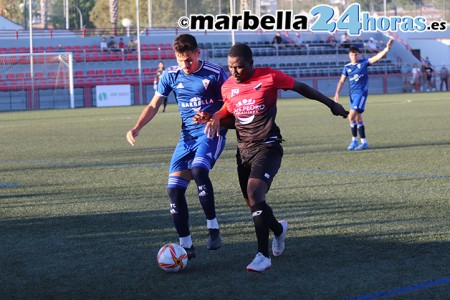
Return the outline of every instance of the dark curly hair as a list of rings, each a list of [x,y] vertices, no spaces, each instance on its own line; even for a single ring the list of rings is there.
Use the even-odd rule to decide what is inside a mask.
[[[253,56],[251,48],[245,44],[241,43],[237,43],[231,47],[228,53],[228,56],[231,57],[237,57],[241,58],[246,61],[248,61],[253,60]]]

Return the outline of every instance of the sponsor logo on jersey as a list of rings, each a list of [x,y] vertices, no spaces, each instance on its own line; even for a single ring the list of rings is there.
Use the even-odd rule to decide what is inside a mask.
[[[257,85],[256,85],[254,89],[257,91],[259,91],[262,86],[262,82],[261,82]]]
[[[239,89],[232,89],[231,92],[231,97],[232,97],[239,94]]]
[[[233,114],[238,116],[241,115],[259,115],[265,109],[265,105],[263,104],[259,104],[259,105],[255,103],[255,100],[251,99],[244,102],[244,100],[237,103],[234,109]]]
[[[249,124],[254,120],[255,116],[256,115],[253,115],[249,117],[239,117],[237,118],[239,123],[240,124],[245,125]]]
[[[184,85],[180,82],[177,86],[176,88],[179,89],[183,89],[184,87]]]
[[[207,105],[212,103],[215,101],[212,99],[202,99],[199,97],[194,97],[190,99],[189,102],[181,102],[181,107],[184,108],[194,108],[192,109],[197,110],[203,105]]]
[[[236,102],[236,107],[239,107],[243,105],[254,105],[256,101],[253,99],[244,99],[242,100],[237,103]]]
[[[351,81],[353,81],[358,82],[360,78],[364,76],[364,74],[354,74],[353,76],[348,79]]]

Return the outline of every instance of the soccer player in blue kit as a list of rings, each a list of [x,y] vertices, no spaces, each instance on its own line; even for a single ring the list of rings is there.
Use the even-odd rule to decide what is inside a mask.
[[[200,60],[200,52],[195,37],[189,34],[181,34],[174,39],[173,47],[178,65],[167,68],[160,79],[155,94],[149,104],[145,107],[136,124],[126,135],[128,141],[131,145],[135,145],[135,139],[143,127],[153,119],[164,100],[172,91],[175,95],[182,122],[180,138],[171,158],[167,190],[170,201],[170,211],[179,239],[180,245],[186,249],[189,260],[196,256],[190,232],[188,208],[185,193],[190,182],[194,178],[198,192],[198,196],[206,217],[209,236],[207,243],[208,250],[215,250],[221,247],[221,238],[215,210],[215,203],[213,187],[209,176],[209,172],[224,149],[227,129],[221,128],[219,135],[210,139],[204,132],[205,124],[196,123],[193,118],[199,110],[213,114],[223,106],[221,87],[227,76],[221,66],[212,63]]]
[[[366,138],[364,121],[362,119],[362,114],[365,110],[365,107],[368,94],[368,74],[367,67],[375,63],[385,56],[390,49],[393,43],[393,39],[390,39],[385,48],[374,56],[368,59],[359,57],[360,52],[358,48],[353,46],[349,48],[349,54],[350,62],[344,66],[342,74],[336,89],[334,100],[338,103],[340,91],[346,79],[349,78],[350,84],[350,91],[349,95],[350,101],[350,112],[348,116],[352,136],[352,140],[347,149],[350,150],[362,150],[370,148]],[[358,146],[358,141],[357,136],[359,132],[361,142]]]

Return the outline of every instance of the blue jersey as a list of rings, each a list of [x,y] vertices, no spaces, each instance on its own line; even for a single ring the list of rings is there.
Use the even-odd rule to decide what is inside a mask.
[[[349,63],[344,66],[342,74],[348,78],[350,83],[350,95],[358,94],[367,96],[368,88],[368,72],[367,68],[370,64],[368,59],[361,59],[355,64]]]
[[[205,61],[199,61],[201,67],[195,72],[188,75],[179,67],[175,66],[169,67],[163,74],[158,85],[156,93],[162,96],[167,97],[173,91],[175,96],[182,121],[182,136],[186,138],[198,137],[204,135],[204,130],[205,124],[194,124],[193,117],[199,110],[208,112],[212,115],[222,107],[223,103],[221,92],[221,87],[228,77],[221,66]],[[227,131],[223,129],[223,134]]]

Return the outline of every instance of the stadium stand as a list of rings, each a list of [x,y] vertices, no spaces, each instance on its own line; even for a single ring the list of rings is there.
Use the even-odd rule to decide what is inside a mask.
[[[96,100],[92,98],[92,90],[98,85],[131,84],[134,98],[139,84],[138,53],[134,51],[102,52],[98,45],[98,37],[84,39],[60,38],[54,41],[33,47],[34,53],[55,52],[58,44],[64,44],[63,51],[72,53],[74,60],[74,85],[77,97],[76,102],[78,107],[94,105]],[[334,88],[344,66],[348,61],[348,49],[334,47],[326,42],[326,35],[316,34],[309,39],[304,40],[305,47],[299,48],[288,46],[282,49],[278,49],[272,46],[269,41],[272,34],[268,33],[264,35],[244,35],[236,40],[250,45],[254,53],[255,65],[259,67],[268,66],[279,69],[312,85],[318,87],[325,83],[330,90]],[[151,37],[141,38],[141,76],[144,87],[144,99],[148,99],[153,92],[153,75],[159,60],[164,60],[167,67],[176,64],[175,56],[171,48],[172,34],[167,36],[155,38]],[[225,40],[222,33],[199,37],[202,59],[209,60],[227,66],[226,56],[231,45],[228,34]],[[383,84],[390,74],[399,74],[401,63],[398,57],[407,57],[407,51],[399,46],[396,50],[391,52],[376,65],[370,67],[369,72],[375,76],[376,86],[383,86],[379,92],[387,91]],[[0,79],[0,91],[17,90],[28,86],[30,76],[23,72],[13,73],[5,72]],[[38,88],[48,87],[56,74],[47,72],[45,68],[34,71]],[[13,43],[9,46],[3,45],[0,49],[0,54],[29,53],[29,48],[24,41],[22,45],[17,45]],[[12,101],[1,99],[12,96],[0,95],[0,110],[11,105],[1,105],[5,101]],[[377,39],[387,40],[385,36],[376,35]],[[364,37],[363,42],[369,39],[369,35]],[[363,56],[370,56],[374,54],[363,53]],[[128,37],[123,37],[126,42]]]

